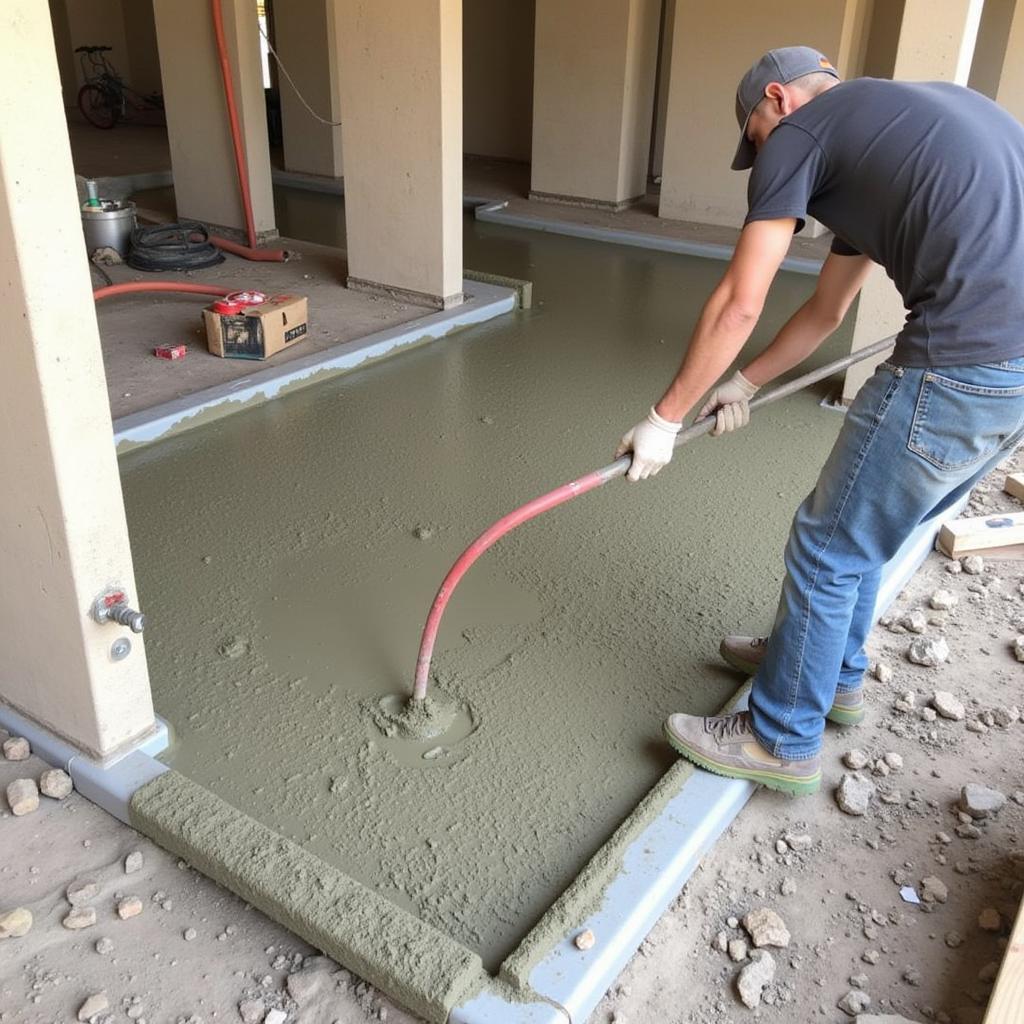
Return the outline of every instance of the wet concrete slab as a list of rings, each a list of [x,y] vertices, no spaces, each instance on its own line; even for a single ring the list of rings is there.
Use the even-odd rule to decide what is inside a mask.
[[[369,712],[379,698],[407,690],[426,609],[447,567],[477,533],[515,505],[610,460],[617,439],[658,396],[677,365],[688,331],[722,268],[719,263],[469,223],[466,264],[535,282],[534,308],[241,413],[122,458],[123,481],[141,596],[150,619],[148,648],[157,708],[174,732],[165,762],[233,807],[462,944],[493,972],[675,760],[660,738],[661,721],[671,711],[708,712],[724,704],[740,680],[714,663],[722,630],[766,627],[773,617],[787,523],[815,477],[842,419],[818,405],[825,387],[767,408],[735,437],[697,441],[648,484],[614,483],[524,527],[485,556],[460,588],[442,628],[435,661],[438,688],[467,709],[468,727],[436,743],[411,747],[380,735]],[[752,345],[763,345],[814,285],[809,278],[783,276]],[[815,360],[838,356],[850,339],[842,331]]]

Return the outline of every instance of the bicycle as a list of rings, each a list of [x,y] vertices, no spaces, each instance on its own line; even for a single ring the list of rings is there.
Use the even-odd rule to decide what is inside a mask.
[[[108,46],[80,46],[74,50],[78,54],[85,83],[80,88],[77,99],[79,109],[89,123],[100,129],[111,129],[126,115],[128,101],[137,110],[164,110],[163,96],[157,92],[144,96],[127,84],[104,54],[113,48]]]

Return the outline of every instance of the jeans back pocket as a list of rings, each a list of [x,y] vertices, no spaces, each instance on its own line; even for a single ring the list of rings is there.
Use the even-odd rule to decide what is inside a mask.
[[[927,370],[923,377],[908,444],[909,449],[943,471],[963,470],[979,464],[1017,440],[1024,424],[1024,385],[1009,387],[994,386],[980,380],[1011,377],[992,368],[966,368],[965,375],[976,376],[976,382],[965,382]]]

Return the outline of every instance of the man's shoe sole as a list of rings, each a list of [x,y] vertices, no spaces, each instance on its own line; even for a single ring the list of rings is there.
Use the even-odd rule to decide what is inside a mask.
[[[665,737],[676,752],[702,769],[723,777],[743,779],[754,782],[772,790],[795,796],[813,795],[820,789],[821,779],[821,771],[805,779],[800,779],[767,770],[749,770],[721,764],[695,751],[675,736],[666,722],[664,728]]]

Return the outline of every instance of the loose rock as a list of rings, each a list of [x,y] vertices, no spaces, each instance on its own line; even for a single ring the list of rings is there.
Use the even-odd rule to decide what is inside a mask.
[[[978,925],[982,930],[997,933],[1001,930],[1002,926],[1001,914],[994,908],[989,907],[982,910],[978,918]]]
[[[33,916],[27,908],[17,908],[0,914],[0,939],[12,937],[17,938],[24,936],[31,929],[33,922]]]
[[[13,781],[8,785],[6,791],[8,803],[14,816],[22,816],[36,811],[39,806],[39,794],[35,779],[21,778]]]
[[[844,753],[842,760],[845,766],[854,771],[858,771],[867,766],[870,760],[869,756],[862,750],[855,748]]]
[[[124,864],[124,871],[126,875],[140,871],[144,864],[144,857],[142,852],[138,850],[134,850],[125,857]]]
[[[748,943],[739,937],[728,942],[728,954],[731,960],[735,962],[741,962],[747,959],[748,955]]]
[[[244,1000],[238,1004],[238,1008],[239,1014],[244,1024],[258,1024],[263,1020],[265,1012],[265,1003],[260,999],[255,1000]]]
[[[331,976],[324,970],[303,970],[289,975],[285,982],[289,994],[294,1001],[301,1006],[319,993],[325,982]]]
[[[956,607],[959,601],[958,595],[949,590],[943,589],[939,589],[932,594],[929,601],[930,606],[936,610],[950,610]]]
[[[754,954],[755,958],[738,973],[737,980],[737,989],[740,999],[746,1007],[753,1009],[760,1005],[763,990],[774,980],[776,966],[774,958],[765,951],[761,950]]]
[[[960,563],[964,572],[970,575],[979,575],[984,572],[985,566],[983,558],[978,555],[970,555],[961,559]]]
[[[583,951],[591,949],[595,945],[596,939],[594,934],[589,928],[577,934],[574,940],[576,948]]]
[[[264,1019],[264,1024],[285,1024],[287,1017],[287,1012],[276,1008],[269,1011]]]
[[[114,951],[114,942],[108,937],[104,936],[97,940],[94,947],[97,953],[104,955],[108,955]]]
[[[743,920],[744,927],[750,935],[755,947],[761,948],[766,946],[785,947],[789,945],[791,936],[783,920],[778,913],[766,906],[747,913]]]
[[[142,901],[136,897],[126,897],[118,902],[117,907],[117,914],[123,920],[137,916],[142,913],[143,907]]]
[[[860,1014],[870,1006],[871,1002],[870,996],[862,990],[856,989],[851,989],[837,1003],[838,1008],[842,1010],[849,1015],[854,1017]]]
[[[961,721],[966,717],[966,710],[962,702],[957,699],[953,694],[947,691],[936,690],[933,694],[932,701],[933,706],[940,716],[948,720]]]
[[[27,739],[23,737],[13,736],[4,741],[3,746],[4,757],[9,761],[22,761],[28,759],[31,753],[30,745]]]
[[[78,930],[90,927],[96,923],[96,911],[94,907],[88,906],[74,907],[62,921],[63,926],[70,930]]]
[[[928,876],[922,880],[920,893],[921,897],[924,902],[929,902],[946,903],[948,896],[948,888],[942,880],[935,876]]]
[[[999,791],[976,783],[971,783],[962,787],[959,803],[961,810],[977,820],[986,818],[997,813],[1004,805],[1007,799],[1005,795]]]
[[[904,762],[902,756],[895,752],[888,752],[884,754],[884,761],[889,768],[893,771],[898,771],[902,770]]]
[[[891,683],[894,677],[893,669],[887,664],[879,662],[874,665],[873,672],[874,678],[879,682],[883,684],[887,684]]]
[[[69,903],[74,907],[82,906],[92,902],[99,893],[100,889],[99,883],[94,879],[90,878],[80,878],[71,883],[66,890],[66,897]]]
[[[946,661],[949,656],[949,648],[947,642],[942,638],[919,637],[911,642],[907,650],[907,657],[912,663],[926,667],[936,667]]]
[[[921,611],[915,609],[900,619],[900,624],[908,631],[917,634],[922,634],[926,631],[928,623],[925,614]]]
[[[77,1014],[77,1019],[83,1022],[88,1021],[93,1017],[109,1009],[109,1003],[108,998],[105,992],[101,992],[89,996],[81,1005]]]
[[[835,797],[837,804],[844,813],[855,816],[861,816],[867,813],[871,800],[875,793],[875,786],[870,780],[858,773],[845,773],[842,779],[840,785],[836,790]]]
[[[58,800],[64,800],[73,790],[73,783],[71,777],[61,769],[51,769],[43,772],[40,777],[39,788],[43,795]]]
[[[1013,642],[1013,649],[1015,657],[1018,662],[1024,662],[1024,635],[1018,635]]]

